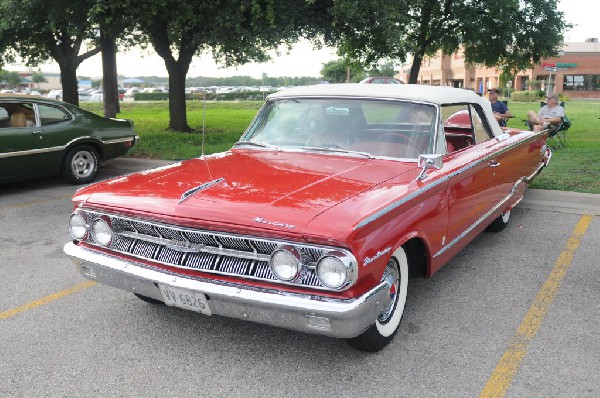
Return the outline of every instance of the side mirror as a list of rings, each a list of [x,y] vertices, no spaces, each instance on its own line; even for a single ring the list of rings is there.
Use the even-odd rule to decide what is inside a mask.
[[[422,168],[421,172],[417,178],[417,180],[421,181],[428,177],[427,170],[431,169],[438,170],[442,169],[443,165],[443,154],[428,154],[426,155],[420,155],[418,161],[418,167]]]

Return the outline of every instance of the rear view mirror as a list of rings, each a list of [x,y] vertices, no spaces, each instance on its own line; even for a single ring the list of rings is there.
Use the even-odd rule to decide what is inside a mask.
[[[438,170],[442,169],[443,165],[443,154],[428,154],[426,155],[420,155],[418,161],[418,167],[422,169],[422,170],[416,180],[422,180],[428,177],[427,170],[431,169]]]

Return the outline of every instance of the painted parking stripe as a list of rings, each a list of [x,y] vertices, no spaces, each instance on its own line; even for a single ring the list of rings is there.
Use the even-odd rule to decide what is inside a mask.
[[[46,197],[42,199],[25,202],[15,204],[5,205],[0,205],[0,208],[19,208],[35,206],[46,203],[59,200],[61,201],[67,199],[71,199],[73,195],[63,195],[65,196],[51,197]]]
[[[579,220],[565,246],[558,258],[550,274],[543,285],[533,303],[492,374],[488,380],[480,395],[480,398],[496,397],[497,398],[504,397],[527,352],[529,344],[537,332],[562,282],[585,233],[593,217],[589,215],[584,215]]]
[[[20,306],[0,313],[0,320],[8,318],[19,314],[38,307],[49,303],[53,301],[73,294],[88,288],[96,285],[98,283],[91,281],[87,281],[72,287],[47,296]]]

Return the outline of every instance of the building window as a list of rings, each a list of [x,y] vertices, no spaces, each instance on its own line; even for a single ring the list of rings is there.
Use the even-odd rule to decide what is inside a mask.
[[[565,75],[563,79],[563,90],[580,91],[600,91],[600,75]]]
[[[521,90],[526,91],[530,90],[529,89],[529,78],[526,76],[522,76],[520,77],[521,81]]]

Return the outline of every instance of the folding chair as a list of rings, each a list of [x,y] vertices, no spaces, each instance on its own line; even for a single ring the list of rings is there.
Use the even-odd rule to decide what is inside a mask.
[[[554,150],[566,147],[566,134],[567,130],[571,127],[572,123],[570,119],[565,115],[562,121],[558,126],[557,130],[552,130],[548,136],[547,141],[548,145]],[[527,125],[530,130],[534,130],[532,124],[527,120],[523,118],[523,122]],[[540,107],[542,107],[547,104],[542,101]],[[564,108],[564,101],[559,104]],[[551,145],[554,144],[554,146]]]
[[[553,150],[566,147],[566,134],[567,130],[571,127],[571,120],[565,115],[561,122],[555,130],[551,131],[547,139],[548,144]],[[559,105],[564,108],[566,106],[563,100]],[[547,104],[545,102],[541,102],[541,107]]]

